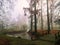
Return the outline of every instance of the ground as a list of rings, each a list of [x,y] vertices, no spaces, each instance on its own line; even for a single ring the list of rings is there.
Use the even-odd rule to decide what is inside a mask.
[[[55,43],[55,36],[53,35],[54,33],[53,32],[57,33],[55,32],[58,32],[54,30],[54,31],[51,32],[53,33],[46,35],[45,34],[42,38],[41,36],[40,39],[36,40],[32,40],[34,41],[30,40],[22,39],[18,37],[14,38],[16,37],[9,37],[4,34],[0,34],[0,45],[54,45]]]

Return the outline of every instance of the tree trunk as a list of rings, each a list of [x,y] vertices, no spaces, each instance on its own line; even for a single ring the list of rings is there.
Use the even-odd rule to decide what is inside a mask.
[[[41,1],[41,30],[43,30],[43,21],[42,10],[42,0]]]
[[[48,29],[48,35],[50,32],[50,27],[49,16],[49,11],[48,4],[48,0],[47,1],[47,21],[48,25],[47,23]]]
[[[53,16],[53,9],[54,3],[53,5],[53,0],[51,0],[52,4],[51,5],[51,28],[53,31],[53,20],[52,22]]]
[[[37,33],[37,23],[36,12],[36,1],[34,1],[34,14],[35,26],[35,33]]]

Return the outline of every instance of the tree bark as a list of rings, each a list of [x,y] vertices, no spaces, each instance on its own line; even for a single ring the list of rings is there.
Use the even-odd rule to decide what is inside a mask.
[[[41,1],[41,30],[43,30],[43,21],[42,10],[42,0]]]
[[[48,25],[47,23],[48,29],[48,35],[50,32],[50,27],[49,16],[49,11],[48,4],[48,0],[46,0],[47,2],[47,21]]]

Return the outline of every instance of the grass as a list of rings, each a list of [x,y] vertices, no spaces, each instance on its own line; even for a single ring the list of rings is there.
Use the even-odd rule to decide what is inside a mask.
[[[9,40],[9,44],[12,45],[54,45],[54,42],[51,42],[47,41],[48,37],[47,39],[48,36],[45,37],[44,35],[44,39],[46,38],[46,40],[42,40],[41,39],[33,41],[24,39],[12,37],[9,37],[4,34],[0,34],[0,38],[4,39]],[[51,37],[51,39],[52,39],[52,38]]]

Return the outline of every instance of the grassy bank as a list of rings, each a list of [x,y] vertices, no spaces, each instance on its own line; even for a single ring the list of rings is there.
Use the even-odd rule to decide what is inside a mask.
[[[7,40],[7,42],[5,42],[10,44],[8,45],[54,45],[54,42],[50,42],[45,40],[39,40],[41,39],[33,41],[29,40],[23,39],[16,37],[18,38],[13,37],[9,37],[4,34],[0,34],[0,37],[2,40]],[[45,37],[44,36],[44,38],[45,38]],[[5,41],[3,41],[3,42],[4,42]]]

